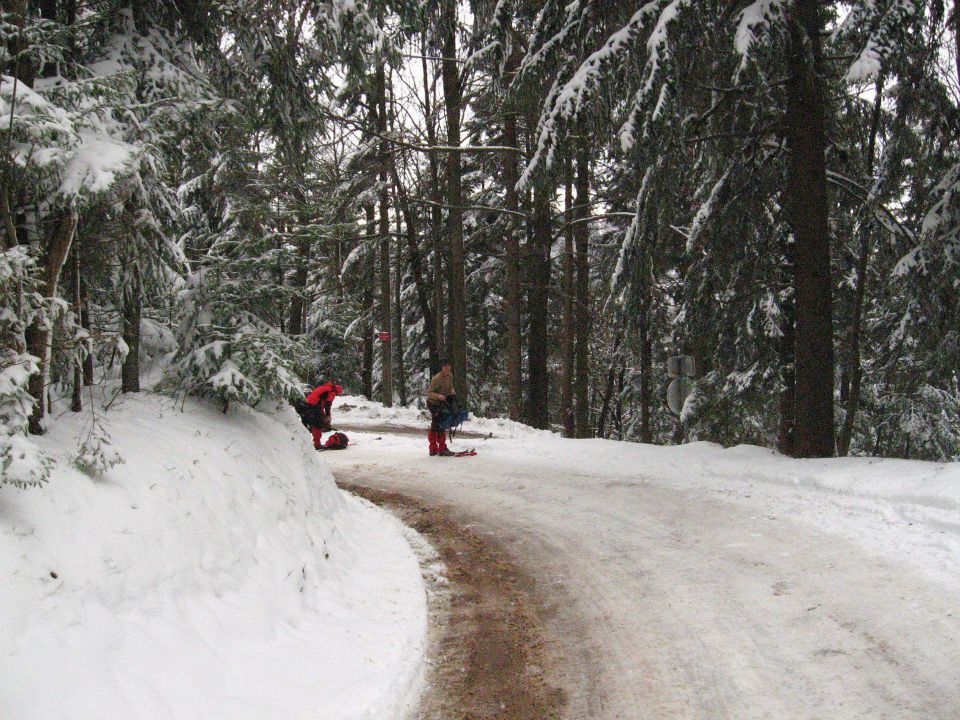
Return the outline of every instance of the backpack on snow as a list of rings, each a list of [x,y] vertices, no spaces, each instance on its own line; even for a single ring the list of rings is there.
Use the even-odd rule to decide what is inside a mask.
[[[325,442],[323,449],[326,450],[334,450],[345,449],[349,443],[348,435],[338,431],[329,436]]]

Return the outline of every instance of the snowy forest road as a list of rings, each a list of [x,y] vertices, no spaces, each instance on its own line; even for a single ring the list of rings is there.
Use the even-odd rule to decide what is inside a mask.
[[[558,660],[555,682],[567,695],[564,717],[578,720],[625,719],[893,719],[955,720],[960,714],[960,602],[943,588],[900,564],[809,525],[659,482],[641,468],[608,461],[605,454],[619,452],[611,443],[550,439],[490,441],[475,459],[427,458],[423,439],[400,435],[360,435],[356,446],[328,457],[339,481],[397,493],[428,507],[439,507],[471,532],[485,533],[534,580],[533,597],[551,655]]]

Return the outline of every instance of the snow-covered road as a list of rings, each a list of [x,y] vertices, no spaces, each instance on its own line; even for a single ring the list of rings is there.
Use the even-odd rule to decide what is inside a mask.
[[[759,493],[756,500],[733,499],[667,481],[642,463],[645,455],[622,444],[522,437],[484,442],[476,459],[427,458],[423,439],[409,435],[361,433],[347,452],[326,454],[339,479],[397,492],[446,509],[462,523],[494,535],[516,563],[537,579],[537,594],[554,651],[563,657],[561,682],[569,695],[567,717],[587,720],[610,718],[701,719],[909,718],[956,720],[960,715],[960,597],[918,567],[807,522],[775,513],[786,505]]]

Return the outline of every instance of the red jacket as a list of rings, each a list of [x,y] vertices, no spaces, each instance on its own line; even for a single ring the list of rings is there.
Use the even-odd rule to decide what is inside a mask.
[[[324,403],[331,403],[337,396],[343,392],[343,387],[332,382],[328,382],[314,389],[306,398],[306,402],[312,405],[318,405]]]

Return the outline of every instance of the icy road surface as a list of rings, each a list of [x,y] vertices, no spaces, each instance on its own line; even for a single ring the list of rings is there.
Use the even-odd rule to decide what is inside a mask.
[[[562,659],[562,683],[569,696],[566,717],[579,719],[636,718],[695,720],[905,718],[955,720],[960,717],[960,599],[948,583],[939,582],[913,564],[829,531],[830,513],[846,516],[845,531],[858,520],[853,511],[822,502],[818,525],[807,521],[802,503],[817,504],[819,495],[759,493],[755,495],[705,491],[671,481],[668,468],[644,464],[650,449],[598,441],[568,441],[545,436],[458,442],[461,447],[478,444],[478,458],[428,458],[424,438],[404,433],[353,433],[356,445],[342,453],[325,453],[338,479],[397,492],[449,510],[466,526],[491,533],[519,565],[535,577],[553,651]],[[690,452],[690,472],[696,471],[697,454]],[[683,472],[682,461],[671,472]]]

